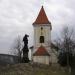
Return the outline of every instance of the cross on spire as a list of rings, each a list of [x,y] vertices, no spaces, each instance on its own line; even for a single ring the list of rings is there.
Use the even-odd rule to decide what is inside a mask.
[[[41,0],[41,4],[44,5],[45,1],[46,0]]]

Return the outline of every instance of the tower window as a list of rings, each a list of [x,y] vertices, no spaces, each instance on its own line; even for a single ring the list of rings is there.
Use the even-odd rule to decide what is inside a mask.
[[[40,43],[44,43],[44,36],[40,36]]]

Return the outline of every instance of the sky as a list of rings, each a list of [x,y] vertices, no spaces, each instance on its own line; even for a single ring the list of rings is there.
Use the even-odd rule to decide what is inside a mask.
[[[43,5],[46,13],[50,22],[51,22],[52,26],[52,39],[56,39],[55,38],[59,33],[63,26],[67,25],[72,27],[75,28],[75,24],[74,26],[75,22],[75,0],[0,0],[0,53],[4,53],[9,52],[9,51],[11,48],[13,43],[16,38],[16,37],[20,36],[22,37],[26,34],[28,34],[30,36],[29,39],[29,46],[32,46],[33,44],[33,27],[32,23],[34,22],[37,17],[38,14],[40,10],[42,5]]]

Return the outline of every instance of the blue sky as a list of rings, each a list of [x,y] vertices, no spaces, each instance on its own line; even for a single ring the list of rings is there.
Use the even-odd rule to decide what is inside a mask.
[[[33,45],[33,28],[32,24],[35,20],[41,8],[42,4],[43,4],[45,11],[48,17],[49,21],[51,21],[52,25],[52,39],[55,39],[56,35],[58,35],[63,26],[68,25],[74,28],[75,28],[74,23],[75,25],[75,0],[0,0],[0,48],[1,52],[0,50],[1,53],[8,52],[11,47],[13,42],[15,38],[19,35],[23,37],[25,33],[29,34],[30,35],[29,40],[29,46]],[[42,2],[45,1],[44,3]]]

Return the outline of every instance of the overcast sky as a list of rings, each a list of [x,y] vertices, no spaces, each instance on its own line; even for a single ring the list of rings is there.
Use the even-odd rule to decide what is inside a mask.
[[[30,36],[29,40],[29,44],[30,46],[33,45],[33,28],[32,24],[35,20],[41,8],[42,4],[43,4],[45,11],[48,17],[49,21],[51,21],[52,25],[52,39],[55,38],[56,34],[58,34],[63,26],[68,25],[72,26],[74,29],[75,27],[74,23],[75,25],[75,0],[0,0],[0,51],[1,53],[6,52],[10,49],[15,38],[19,35],[23,37],[25,33],[29,34]],[[45,1],[44,3],[42,2]]]

